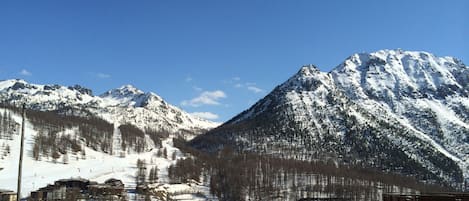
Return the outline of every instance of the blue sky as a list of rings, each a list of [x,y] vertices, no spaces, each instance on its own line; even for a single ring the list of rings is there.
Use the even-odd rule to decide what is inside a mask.
[[[52,83],[66,85],[79,84],[92,89],[96,95],[125,84],[131,84],[142,90],[155,92],[171,103],[191,113],[197,112],[216,121],[225,121],[247,108],[295,73],[304,64],[314,64],[324,71],[328,71],[355,52],[370,52],[382,49],[424,50],[440,56],[452,55],[468,63],[469,51],[469,1],[394,0],[390,1],[305,0],[287,1],[268,0],[206,1],[179,0],[133,1],[101,0],[65,1],[15,1],[0,1],[0,79],[21,78],[33,83],[46,84]]]

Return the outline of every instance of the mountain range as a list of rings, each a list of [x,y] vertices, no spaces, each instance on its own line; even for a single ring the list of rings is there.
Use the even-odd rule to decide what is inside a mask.
[[[110,178],[117,178],[123,181],[127,187],[135,187],[135,167],[137,160],[146,161],[146,166],[161,168],[158,173],[159,181],[163,183],[169,183],[167,168],[185,156],[173,146],[172,139],[178,137],[189,139],[218,125],[218,123],[211,122],[189,114],[165,101],[159,96],[150,92],[144,92],[130,85],[126,85],[106,92],[98,96],[93,95],[91,90],[78,85],[70,86],[32,84],[22,80],[12,79],[0,81],[0,149],[0,189],[16,189],[16,182],[19,154],[21,113],[20,109],[24,102],[26,109],[22,196],[27,196],[29,192],[48,185],[59,179],[80,177],[102,182]],[[183,185],[183,190],[196,188],[198,192],[205,192],[204,187]],[[172,186],[168,185],[166,190],[172,191]],[[181,190],[180,184],[175,190]]]
[[[329,72],[323,72],[313,65],[305,65],[298,72],[251,107],[220,126],[190,141],[192,147],[211,152],[216,151],[228,146],[243,151],[267,154],[285,158],[293,158],[303,160],[329,160],[336,163],[349,164],[373,168],[387,172],[395,172],[451,186],[459,186],[469,175],[469,67],[454,57],[438,57],[426,52],[398,50],[383,50],[371,53],[354,54]]]
[[[176,161],[155,155],[164,149],[181,159],[182,153],[172,145],[172,138],[180,136],[190,140],[189,145],[202,151],[215,152],[229,146],[239,151],[266,154],[276,157],[309,161],[322,160],[332,163],[352,165],[412,176],[419,179],[458,188],[469,176],[469,67],[454,57],[438,57],[427,52],[407,51],[398,49],[355,54],[327,73],[312,65],[304,65],[299,71],[252,106],[221,125],[194,116],[168,103],[155,93],[142,91],[130,85],[110,90],[96,97],[90,89],[77,85],[69,86],[32,84],[25,81],[15,79],[0,81],[0,103],[8,107],[0,110],[3,119],[12,118],[0,122],[10,128],[0,132],[0,149],[3,153],[0,159],[0,187],[11,188],[11,175],[15,175],[18,144],[19,138],[15,133],[21,117],[11,106],[19,108],[24,102],[29,111],[41,111],[50,113],[38,113],[27,121],[26,154],[27,165],[37,167],[25,176],[36,183],[28,186],[29,190],[57,179],[72,175],[102,179],[118,175],[127,185],[135,181],[127,171],[132,171],[136,158],[144,158],[156,165],[164,164],[159,174],[163,179],[168,166]],[[112,161],[108,164],[102,163],[101,159]],[[65,164],[54,164],[58,160],[63,160]],[[38,175],[47,175],[51,178],[39,178]],[[64,174],[53,174],[60,170]]]
[[[149,128],[175,133],[181,132],[188,133],[193,137],[194,134],[199,134],[219,124],[211,122],[189,114],[174,106],[169,104],[156,94],[151,92],[144,92],[130,85],[125,85],[115,89],[110,90],[98,96],[93,95],[91,90],[78,85],[70,86],[30,84],[23,80],[13,80],[0,81],[0,99],[2,103],[19,107],[25,102],[28,109],[42,111],[54,111],[59,114],[78,116],[96,116],[105,120],[111,123],[118,124],[130,123],[142,129]]]

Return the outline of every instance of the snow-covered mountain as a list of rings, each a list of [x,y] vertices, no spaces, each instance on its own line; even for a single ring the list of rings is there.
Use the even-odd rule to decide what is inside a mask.
[[[116,89],[111,90],[99,96],[94,96],[91,90],[77,85],[68,87],[56,85],[46,85],[30,84],[23,80],[6,80],[0,82],[0,101],[5,104],[12,105],[19,107],[25,102],[28,109],[43,111],[56,111],[59,113],[80,116],[96,116],[114,124],[121,124],[130,123],[142,129],[148,128],[167,131],[171,133],[186,132],[198,134],[205,130],[215,127],[217,123],[211,122],[189,114],[178,108],[165,102],[162,98],[151,92],[146,93],[130,85],[126,85]]]
[[[52,183],[56,180],[73,177],[80,177],[101,182],[110,178],[120,179],[129,187],[135,186],[135,167],[137,159],[146,160],[148,168],[158,166],[159,182],[169,184],[167,168],[178,159],[184,158],[183,154],[172,145],[172,138],[181,136],[189,139],[219,124],[195,117],[168,103],[154,93],[146,93],[132,86],[127,85],[109,91],[99,96],[94,96],[91,90],[77,85],[68,87],[56,85],[46,85],[30,84],[23,80],[6,80],[0,82],[0,101],[2,105],[0,109],[0,189],[16,189],[16,182],[10,182],[16,180],[20,140],[19,131],[21,120],[21,114],[17,109],[25,102],[27,109],[25,145],[23,172],[23,197],[31,191]],[[177,187],[188,187],[182,191],[204,191],[207,187],[181,184]],[[167,184],[170,191],[172,185]]]
[[[269,94],[250,108],[219,127],[201,136],[196,137],[191,143],[194,147],[211,151],[216,150],[228,145],[238,149],[272,154],[281,157],[309,160],[320,159],[364,166],[416,176],[417,178],[439,182],[454,186],[462,183],[464,178],[469,178],[469,67],[456,58],[448,57],[438,57],[426,52],[405,51],[399,50],[384,50],[372,53],[354,54],[330,72],[322,72],[313,65],[304,66],[293,76],[284,83],[278,86]]]
[[[208,187],[190,183],[186,184],[169,184],[168,171],[168,167],[174,164],[178,159],[185,158],[184,154],[180,150],[173,146],[171,138],[164,139],[161,144],[161,147],[152,149],[142,153],[138,153],[132,152],[124,156],[120,155],[114,155],[95,150],[91,147],[83,146],[79,152],[74,153],[70,150],[55,160],[42,154],[39,160],[34,159],[34,145],[36,140],[43,130],[37,129],[35,125],[27,119],[25,125],[25,144],[22,181],[22,197],[28,196],[30,192],[54,183],[54,181],[71,178],[84,178],[94,181],[103,182],[110,178],[115,178],[123,181],[127,188],[131,188],[135,187],[135,178],[136,164],[137,160],[144,160],[148,169],[155,167],[159,167],[158,176],[158,184],[165,184],[164,192],[172,192],[177,195],[185,196],[194,200],[202,200],[195,196],[190,192],[200,192],[210,196]],[[11,133],[10,137],[4,138],[8,135],[2,132],[5,125],[1,124],[2,131],[0,137],[0,189],[16,190],[16,181],[18,173],[18,163],[20,144],[20,136],[18,132],[22,116],[8,109],[0,108],[0,114],[10,114],[9,117],[14,122],[11,126],[15,132]],[[71,129],[67,129],[64,133],[58,133],[58,135],[77,135],[75,130]],[[159,154],[164,150],[167,152],[167,156]]]

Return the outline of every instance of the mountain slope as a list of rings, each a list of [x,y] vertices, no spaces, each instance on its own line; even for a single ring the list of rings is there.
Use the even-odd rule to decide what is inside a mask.
[[[148,169],[155,166],[159,168],[158,177],[158,182],[162,183],[166,183],[166,190],[181,191],[180,194],[186,195],[191,193],[184,192],[185,189],[177,190],[183,186],[187,186],[187,184],[170,185],[169,181],[167,169],[179,159],[184,158],[183,152],[173,146],[171,137],[163,140],[160,148],[150,150],[143,153],[131,153],[125,156],[113,155],[97,151],[90,147],[83,146],[79,152],[75,153],[72,150],[56,159],[42,155],[40,159],[36,160],[31,156],[34,151],[34,143],[36,138],[41,135],[39,129],[30,121],[26,119],[25,130],[25,143],[23,167],[22,197],[28,196],[30,192],[46,186],[60,179],[77,178],[85,178],[94,181],[103,182],[110,178],[115,178],[123,181],[127,188],[135,187],[135,179],[136,163],[138,159],[145,160]],[[17,177],[20,140],[20,136],[18,132],[14,132],[9,139],[0,138],[0,188],[5,189],[16,190],[16,181]],[[21,115],[7,109],[0,109],[0,113],[10,113],[11,117],[14,122],[21,122]],[[193,184],[187,188],[209,195],[209,191],[205,187]],[[175,158],[158,155],[163,150],[167,150],[168,156],[175,156]],[[4,155],[5,146],[8,146],[12,153]],[[19,130],[20,124],[15,123],[14,128]],[[73,130],[68,130],[67,133],[73,135]]]
[[[398,50],[385,50],[372,53],[355,54],[330,72],[322,72],[312,65],[302,67],[299,72],[277,87],[269,94],[250,108],[219,127],[193,140],[191,146],[213,152],[228,144],[240,150],[260,152],[288,158],[297,158],[305,160],[324,159],[376,168],[411,175],[417,175],[420,179],[443,181],[448,185],[460,184],[463,179],[468,177],[467,153],[469,152],[467,137],[469,121],[468,81],[469,75],[468,67],[458,60],[450,57],[437,57],[425,52],[414,52]]]
[[[81,177],[102,182],[110,178],[120,179],[129,187],[135,186],[135,166],[137,159],[146,160],[148,170],[155,165],[159,168],[159,182],[168,183],[168,175],[167,168],[179,159],[184,157],[182,153],[172,145],[172,138],[181,136],[188,139],[217,125],[218,124],[195,117],[167,103],[160,97],[153,93],[146,93],[128,85],[109,91],[99,96],[94,96],[90,90],[77,85],[69,87],[54,85],[44,85],[30,84],[23,80],[6,80],[0,82],[0,189],[16,189],[16,183],[10,181],[16,180],[20,144],[19,134],[21,118],[19,107],[25,102],[27,107],[23,175],[23,197],[31,191],[47,185],[59,179]],[[202,187],[194,185],[195,190]]]
[[[151,92],[145,93],[130,85],[126,85],[116,89],[111,90],[99,96],[93,96],[91,90],[82,87],[77,85],[69,87],[54,85],[40,85],[27,83],[23,80],[6,80],[0,82],[0,99],[4,104],[13,105],[20,107],[22,103],[26,103],[28,109],[43,111],[55,111],[62,114],[81,116],[96,116],[102,118],[111,123],[122,124],[128,123],[133,124],[142,129],[148,127],[158,130],[164,130],[171,133],[186,132],[193,134],[199,133],[203,130],[210,129],[218,124],[191,115],[174,106],[169,104],[157,95]]]

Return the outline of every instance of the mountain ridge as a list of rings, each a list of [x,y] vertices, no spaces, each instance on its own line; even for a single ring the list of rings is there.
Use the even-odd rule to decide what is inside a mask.
[[[96,96],[91,90],[79,85],[67,86],[62,86],[55,84],[32,84],[20,79],[0,80],[0,153],[0,188],[5,189],[13,189],[17,186],[11,180],[16,179],[20,145],[20,139],[21,107],[25,102],[26,110],[24,148],[24,170],[23,178],[26,182],[22,187],[23,196],[31,191],[54,182],[55,180],[73,177],[79,177],[102,181],[112,178],[117,178],[123,181],[126,186],[135,186],[134,170],[136,160],[146,160],[147,164],[162,169],[158,172],[161,182],[169,183],[168,168],[184,155],[173,145],[172,140],[180,137],[189,139],[219,124],[194,116],[168,103],[155,93],[151,92],[144,92],[130,85],[125,85]]]
[[[93,95],[91,90],[79,85],[70,86],[30,84],[24,80],[16,79],[0,81],[0,97],[4,104],[13,105],[19,107],[24,102],[27,108],[42,111],[56,111],[66,113],[72,113],[79,116],[94,115],[98,116],[112,123],[131,123],[142,129],[148,126],[172,132],[176,132],[179,130],[197,130],[196,133],[200,133],[200,129],[204,130],[214,127],[218,124],[189,114],[165,101],[159,96],[152,92],[144,92],[130,85],[124,85],[115,89],[110,90],[98,96]]]
[[[463,179],[468,177],[468,166],[466,154],[469,150],[467,141],[469,108],[467,95],[469,74],[468,67],[459,60],[452,57],[437,57],[427,52],[405,51],[399,50],[383,50],[372,53],[354,54],[329,72],[321,72],[313,65],[304,66],[295,74],[254,105],[217,128],[191,141],[191,145],[197,148],[210,151],[219,149],[226,145],[231,145],[240,150],[273,154],[283,157],[293,157],[310,160],[317,156],[333,158],[340,163],[352,160],[365,166],[412,175],[418,175],[420,179],[432,180],[443,180],[448,184],[461,183]]]

